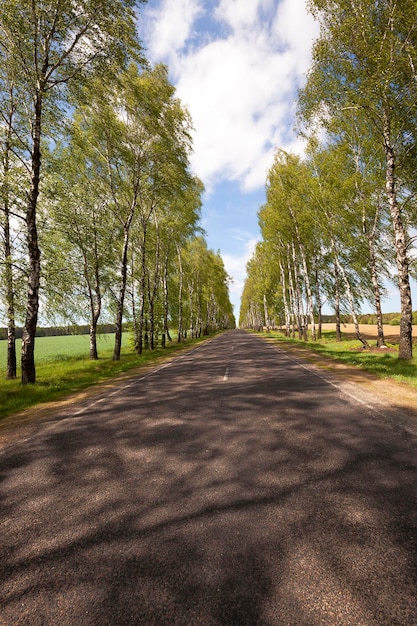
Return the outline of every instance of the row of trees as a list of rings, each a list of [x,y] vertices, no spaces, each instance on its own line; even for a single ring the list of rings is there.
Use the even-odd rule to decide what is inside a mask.
[[[220,256],[208,250],[198,225],[203,185],[189,170],[192,122],[170,83],[166,66],[151,68],[145,60],[136,35],[135,22],[140,2],[130,0],[42,1],[16,0],[4,2],[0,13],[0,132],[1,168],[0,173],[2,256],[0,268],[2,273],[1,299],[8,328],[8,378],[16,377],[15,326],[23,320],[21,364],[23,383],[35,383],[35,336],[40,305],[46,320],[90,323],[90,358],[97,359],[97,325],[102,318],[113,319],[116,327],[113,359],[120,359],[123,320],[131,319],[138,354],[146,347],[154,348],[158,332],[171,339],[170,327],[177,326],[179,341],[190,328],[193,335],[235,325],[228,293],[228,278]]]
[[[279,151],[268,174],[266,202],[258,214],[263,238],[248,266],[248,277],[242,299],[240,324],[260,326],[280,322],[292,333],[296,327],[302,336],[310,326],[313,339],[320,333],[320,313],[324,300],[331,304],[339,321],[341,311],[348,311],[354,320],[358,338],[367,345],[360,333],[357,313],[363,300],[373,303],[378,324],[378,345],[384,346],[381,304],[384,280],[394,273],[397,277],[401,304],[399,359],[409,359],[412,355],[412,308],[410,280],[413,270],[413,230],[416,226],[416,187],[415,176],[417,103],[417,25],[415,0],[405,0],[400,4],[393,0],[311,0],[308,6],[321,25],[321,33],[313,48],[313,63],[298,102],[299,131],[306,138],[308,147],[304,159]]]

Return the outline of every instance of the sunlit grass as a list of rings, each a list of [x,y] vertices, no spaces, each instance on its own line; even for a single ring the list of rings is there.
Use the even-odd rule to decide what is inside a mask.
[[[67,395],[82,390],[135,368],[153,364],[170,356],[177,351],[199,342],[204,339],[193,339],[181,344],[174,341],[164,349],[160,347],[151,352],[146,350],[140,357],[134,350],[130,336],[126,333],[123,340],[121,360],[116,362],[112,360],[114,335],[101,336],[99,342],[99,360],[91,361],[88,357],[88,336],[42,337],[36,339],[36,384],[23,386],[20,381],[20,370],[16,380],[5,380],[6,372],[5,352],[7,348],[5,340],[0,343],[2,360],[0,360],[0,421],[8,416],[38,404],[61,399]]]
[[[77,358],[84,359],[89,353],[89,335],[66,335],[64,336],[38,337],[35,340],[36,358],[37,364],[43,364],[48,361],[60,361]],[[97,344],[99,356],[107,354],[112,350],[114,342],[114,334],[102,334],[98,335]],[[7,342],[4,340],[0,342],[0,377],[6,369],[7,347]],[[122,346],[127,347],[131,341],[131,337],[128,333],[124,333]],[[17,339],[16,344],[17,354],[20,356],[21,340]]]
[[[306,342],[298,339],[289,338],[279,331],[266,333],[262,335],[287,346],[293,345],[307,348],[313,352],[322,355],[375,374],[381,377],[390,378],[400,382],[405,382],[417,389],[417,358],[405,361],[398,359],[398,346],[394,344],[387,344],[388,350],[363,350],[361,342],[355,339],[344,339],[340,342],[335,341],[335,331],[324,331],[322,339],[315,341],[310,340]],[[376,348],[376,340],[369,340],[370,347]]]

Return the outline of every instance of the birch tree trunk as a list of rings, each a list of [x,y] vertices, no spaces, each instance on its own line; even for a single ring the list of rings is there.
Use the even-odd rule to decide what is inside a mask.
[[[95,297],[91,297],[91,311],[90,334],[90,352],[89,356],[90,360],[98,360],[97,339],[97,327],[99,318],[101,313],[102,301],[101,291],[100,286],[98,272],[98,266],[96,266],[96,272],[95,277],[96,283],[95,292],[96,290]]]
[[[315,294],[317,307],[318,317],[318,325],[317,336],[319,340],[322,338],[322,303],[320,287],[319,280],[319,272],[317,268],[317,260],[316,258],[315,279]]]
[[[386,158],[386,191],[394,230],[396,251],[396,260],[398,272],[398,281],[400,296],[401,313],[399,347],[399,359],[407,360],[412,358],[412,301],[409,277],[409,261],[407,253],[407,238],[397,197],[397,190],[395,169],[396,163],[395,150],[391,142],[391,132],[389,119],[389,115],[385,112],[384,129],[384,143]]]
[[[159,225],[155,215],[156,237],[156,246],[154,262],[154,270],[152,279],[148,270],[148,292],[149,314],[149,343],[151,351],[155,349],[155,332],[156,328],[155,321],[155,304],[157,297],[158,287],[160,283],[160,237],[158,229]]]
[[[37,90],[35,98],[35,110],[33,130],[33,144],[31,156],[31,182],[28,197],[26,216],[27,240],[29,267],[26,313],[22,335],[21,354],[21,376],[22,384],[36,383],[36,374],[34,354],[35,348],[35,338],[38,318],[40,277],[40,259],[41,255],[38,243],[37,222],[36,214],[39,191],[41,160],[41,149],[40,145],[42,120],[42,92]]]
[[[297,324],[299,333],[299,324],[298,320],[299,316],[299,310],[297,304],[297,300],[294,285],[294,283],[291,262],[290,261],[290,251],[288,250],[287,264],[288,270],[289,296],[291,316],[291,324],[292,328],[291,331],[291,335],[294,339],[295,337],[296,324]]]
[[[137,351],[140,356],[143,351],[144,330],[145,324],[145,317],[144,319],[145,311],[146,285],[146,241],[147,229],[145,223],[143,226],[141,253],[141,272],[139,284],[139,290],[140,304],[139,311],[138,328]]]
[[[93,281],[91,280],[89,275],[87,254],[83,245],[82,249],[84,268],[84,275],[88,290],[90,307],[90,319],[89,340],[90,347],[89,356],[90,360],[98,360],[97,339],[97,327],[99,318],[101,313],[102,303],[101,283],[100,278],[99,257],[96,233],[94,239],[94,274]],[[81,236],[79,241],[82,241]]]
[[[94,301],[96,302],[92,301],[91,318],[89,335],[90,341],[90,349],[89,356],[90,360],[98,360],[97,339],[97,326],[101,311],[101,298]]]
[[[197,306],[196,325],[196,329],[197,335],[196,333],[197,338],[202,336],[203,328],[203,324],[202,303],[202,298],[201,294],[198,294],[197,299]]]
[[[280,267],[281,280],[282,290],[282,294],[284,306],[285,322],[285,336],[289,337],[291,330],[291,323],[290,312],[288,304],[286,282],[284,270],[281,259],[279,263]]]
[[[178,342],[179,344],[182,340],[183,326],[182,305],[183,280],[183,270],[181,252],[180,248],[177,244],[177,252],[179,268],[179,276],[178,299]]]
[[[124,303],[126,291],[127,279],[127,272],[128,252],[130,233],[130,226],[133,218],[133,214],[132,212],[124,227],[124,236],[120,269],[120,274],[119,293],[117,303],[117,307],[115,325],[115,342],[113,354],[113,360],[116,361],[120,360],[122,337],[122,331],[124,307]]]
[[[196,337],[196,321],[194,311],[194,290],[192,284],[189,287],[188,291],[188,295],[190,316],[190,327],[191,337],[194,338]]]
[[[306,258],[304,251],[304,248],[300,242],[299,245],[302,262],[302,265],[306,290],[308,306],[311,326],[311,332],[313,341],[316,341],[317,338],[316,333],[316,328],[314,316],[314,306],[311,285],[308,273]]]
[[[340,288],[340,280],[338,266],[337,261],[334,255],[334,265],[335,287],[335,318],[336,322],[335,326],[336,338],[337,343],[342,341],[341,324],[340,301],[341,303]]]
[[[374,298],[377,322],[377,345],[380,349],[386,347],[385,343],[383,325],[383,320],[381,302],[380,289],[378,279],[378,275],[376,259],[375,242],[375,237],[377,224],[379,213],[379,207],[377,206],[375,217],[371,231],[369,233],[366,227],[365,216],[363,219],[363,230],[368,242],[369,256],[369,261],[371,276]]]
[[[266,296],[267,295],[263,294],[264,315],[265,321],[265,326],[268,333],[270,329],[270,323],[269,319],[267,301]]]
[[[15,379],[17,375],[16,337],[15,315],[14,292],[12,257],[10,234],[10,224],[9,219],[8,210],[5,206],[5,226],[4,231],[5,245],[5,273],[7,312],[7,373],[6,375],[7,379]]]
[[[10,162],[10,149],[11,123],[8,124],[3,163],[4,175],[4,188],[3,192],[4,204],[4,242],[5,274],[4,272],[7,312],[7,368],[6,379],[15,379],[17,375],[16,341],[15,310],[14,283],[11,239],[10,218],[10,188],[9,184]],[[10,114],[10,121],[13,113],[11,107]]]
[[[362,344],[364,349],[369,349],[369,345],[367,341],[360,332],[360,329],[356,312],[352,290],[347,276],[345,271],[338,258],[336,254],[336,261],[339,270],[342,276],[346,289],[348,297],[351,312],[355,328],[355,333],[357,338]]]
[[[138,325],[138,321],[136,307],[136,300],[135,277],[135,255],[133,250],[131,255],[130,272],[130,277],[131,285],[130,290],[131,308],[132,314],[133,328],[134,346],[137,353],[138,350],[138,338],[139,334]]]
[[[169,341],[172,342],[172,339],[169,330],[168,318],[169,314],[169,298],[168,275],[169,251],[167,250],[164,261],[163,285],[164,301],[164,332]]]
[[[90,318],[89,341],[90,347],[89,356],[90,360],[98,360],[97,339],[97,328],[98,322],[101,312],[102,302],[102,298],[100,284],[99,269],[97,257],[97,248],[95,252],[94,293],[88,278],[88,272],[85,259],[85,272],[89,295],[90,307]]]
[[[292,245],[293,266],[294,270],[294,283],[295,287],[294,290],[296,298],[297,314],[298,334],[300,339],[306,340],[306,329],[304,309],[301,291],[300,289],[299,280],[298,265],[296,256],[294,242]]]

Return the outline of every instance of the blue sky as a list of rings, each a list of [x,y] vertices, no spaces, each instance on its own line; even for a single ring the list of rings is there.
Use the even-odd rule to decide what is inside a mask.
[[[138,24],[139,34],[151,63],[163,62],[168,65],[171,80],[176,87],[177,95],[190,112],[194,127],[194,151],[191,162],[192,170],[204,183],[206,190],[203,200],[202,221],[209,247],[221,253],[227,271],[232,278],[230,293],[237,320],[245,273],[245,266],[260,238],[256,212],[265,200],[264,190],[267,171],[272,163],[274,152],[279,147],[302,155],[304,145],[293,131],[298,86],[302,85],[310,64],[312,43],[318,32],[318,26],[305,9],[305,0],[149,0],[142,10]],[[393,305],[385,310],[396,310],[399,306]]]

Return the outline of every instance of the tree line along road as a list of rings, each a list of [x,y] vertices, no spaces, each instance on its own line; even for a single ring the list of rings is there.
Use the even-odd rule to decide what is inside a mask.
[[[395,421],[388,407],[384,413],[355,399],[292,356],[243,331],[230,331],[139,377],[128,379],[101,394],[64,408],[29,435],[16,440],[0,452],[0,622],[1,626],[150,625],[370,626],[417,625],[417,427],[404,428]]]

